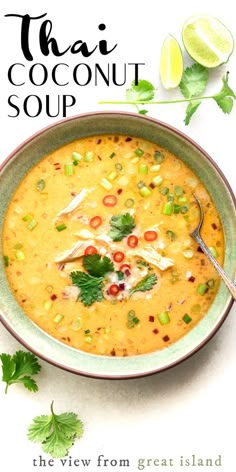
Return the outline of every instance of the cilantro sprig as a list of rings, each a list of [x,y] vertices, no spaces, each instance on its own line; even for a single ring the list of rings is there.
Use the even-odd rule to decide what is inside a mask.
[[[78,271],[74,271],[70,273],[72,284],[79,288],[79,292],[78,299],[86,306],[90,306],[96,301],[101,302],[104,298],[103,293],[105,280],[107,272],[113,272],[117,274],[119,280],[124,280],[124,273],[120,271],[115,271],[114,265],[110,258],[106,256],[102,257],[98,254],[94,254],[92,255],[84,256],[83,265],[87,272]],[[150,274],[152,268],[147,264],[143,262],[143,263],[148,269],[149,273],[134,286],[129,292],[129,296],[138,291],[150,291],[157,282],[157,276],[154,274]]]
[[[135,292],[142,291],[148,291],[152,289],[157,282],[157,278],[156,274],[147,274],[144,278],[139,281],[130,291],[128,296],[132,296]]]
[[[83,424],[76,414],[72,412],[64,413],[57,415],[54,413],[53,406],[53,401],[51,404],[51,415],[42,415],[34,418],[28,429],[28,439],[33,442],[42,444],[42,448],[44,452],[49,454],[54,458],[61,458],[67,455],[76,438],[81,438],[83,434]]]
[[[6,386],[5,393],[7,393],[9,386],[16,383],[21,383],[30,391],[37,392],[38,388],[37,384],[31,376],[37,374],[42,369],[35,355],[29,352],[18,351],[12,356],[5,353],[0,354],[0,358],[2,363],[2,381],[6,382]]]
[[[194,113],[196,112],[203,100],[213,99],[224,113],[229,115],[232,110],[236,96],[229,84],[229,71],[222,78],[223,84],[219,92],[209,95],[203,95],[207,85],[209,77],[208,69],[197,63],[193,63],[192,67],[187,67],[184,71],[181,81],[179,85],[179,90],[184,98],[173,100],[154,100],[155,96],[155,88],[151,82],[144,80],[140,80],[136,86],[134,81],[133,81],[130,88],[126,91],[126,101],[100,101],[99,104],[119,104],[134,105],[137,107],[140,105],[151,105],[176,104],[185,102],[188,103],[186,110],[184,122],[188,125]],[[139,110],[139,114],[146,114],[148,110]]]
[[[101,301],[104,299],[103,295],[104,283],[105,275],[109,272],[114,272],[114,265],[110,258],[106,256],[102,258],[100,254],[94,254],[92,255],[84,256],[83,261],[83,265],[85,269],[88,273],[80,271],[73,271],[70,275],[72,280],[72,284],[77,286],[80,290],[78,298],[85,306],[90,306],[96,301]]]
[[[133,216],[128,213],[123,214],[115,215],[110,220],[111,229],[108,233],[108,234],[115,242],[120,241],[124,238],[131,234],[133,230],[135,227],[135,221],[133,217]]]

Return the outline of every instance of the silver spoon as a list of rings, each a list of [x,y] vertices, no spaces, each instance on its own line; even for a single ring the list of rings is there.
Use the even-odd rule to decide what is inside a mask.
[[[235,300],[236,300],[236,285],[229,277],[214,257],[208,247],[207,247],[200,234],[200,231],[203,223],[204,215],[203,209],[200,202],[196,196],[197,195],[193,195],[197,203],[199,209],[200,215],[200,219],[199,223],[195,229],[190,234],[191,237],[197,242],[204,253],[208,258],[211,262],[225,283],[230,292]]]

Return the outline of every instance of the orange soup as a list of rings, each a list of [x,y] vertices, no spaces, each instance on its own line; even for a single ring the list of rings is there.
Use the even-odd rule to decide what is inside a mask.
[[[202,233],[203,239],[221,265],[224,257],[224,239],[221,223],[215,207],[206,189],[195,174],[176,156],[156,144],[135,137],[106,135],[80,139],[58,149],[45,157],[31,169],[15,191],[6,213],[3,231],[3,253],[7,277],[11,288],[18,302],[28,317],[50,335],[75,348],[95,354],[113,356],[130,356],[163,349],[176,341],[187,333],[205,316],[215,297],[219,283],[217,275],[211,264],[189,234],[199,221],[199,214],[193,194],[197,195],[204,208],[205,217]]]

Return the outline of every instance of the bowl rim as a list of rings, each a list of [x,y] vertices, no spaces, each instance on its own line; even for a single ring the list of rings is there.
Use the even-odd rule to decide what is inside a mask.
[[[8,163],[14,156],[19,151],[36,138],[43,134],[49,130],[68,122],[89,117],[99,116],[103,115],[122,116],[141,119],[148,122],[152,122],[157,124],[171,131],[180,137],[186,140],[202,153],[211,163],[221,177],[229,191],[233,201],[236,209],[236,197],[230,184],[223,172],[219,166],[206,150],[200,145],[192,138],[177,128],[169,124],[155,118],[144,115],[141,115],[137,113],[121,111],[110,111],[106,110],[104,111],[99,111],[89,112],[75,115],[57,121],[42,128],[31,135],[18,145],[0,164],[0,173]]]
[[[186,360],[190,358],[196,353],[204,347],[215,335],[223,324],[227,317],[229,313],[234,302],[232,298],[229,303],[218,323],[208,336],[204,338],[204,340],[191,350],[180,358],[170,363],[164,367],[159,367],[136,373],[120,374],[105,374],[107,373],[100,374],[90,373],[86,371],[80,369],[66,366],[62,363],[58,361],[53,360],[45,355],[40,351],[33,347],[24,340],[3,318],[0,312],[0,318],[3,325],[12,336],[23,346],[44,361],[62,370],[78,375],[89,378],[100,379],[115,380],[132,379],[145,377],[157,374],[168,370],[182,363]],[[150,355],[153,353],[149,353]],[[114,360],[117,358],[113,358]]]
[[[2,315],[3,309],[0,313],[0,319],[3,325],[13,337],[23,345],[27,349],[43,360],[57,367],[69,372],[91,378],[104,379],[115,379],[113,380],[138,378],[156,374],[167,370],[183,362],[197,352],[208,343],[211,338],[215,335],[226,319],[231,309],[234,302],[233,298],[231,297],[220,317],[215,325],[203,340],[179,358],[172,361],[165,366],[158,366],[155,368],[145,370],[145,368],[140,372],[130,372],[122,374],[107,373],[97,374],[93,372],[84,371],[79,368],[66,365],[59,361],[52,359],[27,342],[7,321],[7,314]],[[229,192],[236,212],[236,198],[232,188],[222,170],[210,155],[193,139],[183,132],[169,124],[152,117],[136,114],[138,113],[111,110],[113,111],[104,110],[106,111],[95,111],[74,115],[55,122],[39,130],[27,138],[14,149],[3,161],[0,165],[0,179],[2,173],[9,162],[13,159],[16,154],[29,144],[46,132],[52,129],[69,122],[91,117],[112,116],[131,118],[138,119],[152,123],[164,128],[165,130],[169,131],[186,141],[203,155],[215,169]],[[137,356],[130,356],[125,359],[143,356],[145,354]],[[101,358],[109,356],[96,356]],[[115,357],[111,359],[120,359]],[[55,338],[49,337],[53,339],[55,342]]]

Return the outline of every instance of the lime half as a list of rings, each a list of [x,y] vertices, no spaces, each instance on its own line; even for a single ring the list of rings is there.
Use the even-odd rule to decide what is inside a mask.
[[[169,34],[165,39],[162,46],[160,60],[160,76],[162,84],[165,89],[169,89],[174,88],[178,86],[181,80],[183,72],[183,61],[182,52],[180,47],[177,41],[173,36]]]
[[[182,37],[185,48],[190,56],[198,63],[208,68],[213,68],[227,62],[234,49],[234,41],[231,33],[222,22],[216,18],[206,15],[199,15],[191,17],[185,21],[182,31]]]

